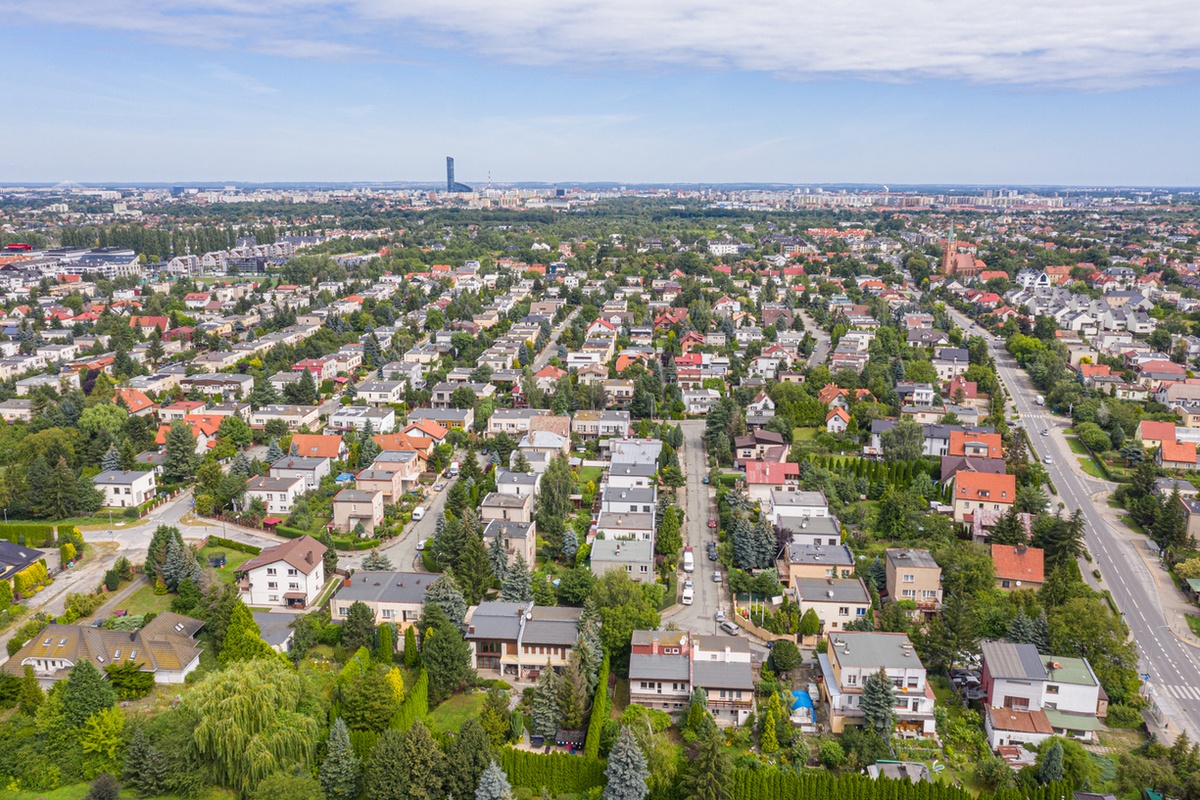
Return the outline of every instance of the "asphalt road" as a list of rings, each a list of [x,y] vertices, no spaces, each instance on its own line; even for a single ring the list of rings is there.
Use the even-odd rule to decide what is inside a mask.
[[[815,323],[804,309],[796,309],[808,332],[812,334],[817,341],[816,345],[808,360],[808,366],[814,366],[824,363],[830,349],[831,338],[828,333]]]
[[[681,628],[687,629],[696,634],[712,634],[717,631],[714,612],[722,606],[728,614],[730,606],[725,583],[715,584],[712,579],[719,562],[711,561],[707,558],[706,542],[716,540],[716,530],[707,527],[708,519],[717,515],[709,485],[702,482],[707,472],[703,437],[705,422],[697,420],[688,420],[681,423],[684,440],[681,456],[686,479],[684,544],[692,546],[695,562],[695,572],[690,577],[694,583],[695,601],[689,606],[681,606],[669,619]]]
[[[1062,501],[1068,514],[1080,508],[1086,521],[1086,545],[1095,563],[1080,563],[1085,572],[1097,567],[1129,627],[1140,654],[1139,671],[1150,676],[1149,684],[1154,702],[1173,725],[1174,734],[1183,729],[1195,741],[1200,734],[1200,670],[1195,649],[1179,640],[1171,631],[1160,602],[1151,568],[1128,540],[1117,531],[1100,512],[1093,497],[1101,488],[1084,479],[1061,431],[1062,418],[1056,418],[1035,402],[1036,390],[1003,347],[1003,341],[987,337],[997,370],[1028,433],[1036,457],[1040,458],[1060,494],[1051,497],[1052,506]],[[953,312],[957,323],[971,334],[983,333],[963,315]],[[1048,429],[1050,434],[1042,437],[1041,430]],[[1043,463],[1047,455],[1052,463]]]

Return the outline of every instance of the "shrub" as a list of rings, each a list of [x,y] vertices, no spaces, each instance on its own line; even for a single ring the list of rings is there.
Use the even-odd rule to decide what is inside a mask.
[[[1120,704],[1111,704],[1108,709],[1106,722],[1109,727],[1127,729],[1140,729],[1144,723],[1140,711],[1132,707]]]

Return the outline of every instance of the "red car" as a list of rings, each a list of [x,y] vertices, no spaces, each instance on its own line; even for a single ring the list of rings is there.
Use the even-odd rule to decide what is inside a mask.
[[[708,520],[708,528],[717,528],[717,520],[711,516]]]

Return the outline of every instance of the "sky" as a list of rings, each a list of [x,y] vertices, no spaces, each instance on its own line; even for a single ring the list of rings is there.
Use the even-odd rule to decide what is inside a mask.
[[[614,181],[628,183],[814,183],[1129,186],[1197,186],[1200,177],[1200,2],[1190,0],[549,0],[0,0],[6,110],[0,117],[0,182],[444,181],[444,156],[455,156],[458,180],[469,183]]]

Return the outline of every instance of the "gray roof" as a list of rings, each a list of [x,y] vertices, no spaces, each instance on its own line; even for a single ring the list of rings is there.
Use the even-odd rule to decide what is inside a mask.
[[[498,492],[491,492],[480,503],[481,507],[494,507],[520,509],[525,508],[530,502],[528,495],[505,495]]]
[[[601,501],[608,502],[612,501],[638,503],[654,503],[656,499],[656,489],[652,487],[616,487],[608,486],[603,493]]]
[[[372,503],[377,493],[368,491],[345,489],[336,494],[333,502]]]
[[[799,535],[835,536],[840,537],[840,531],[836,519],[832,517],[805,517],[803,521],[803,527],[789,527],[794,536]]]
[[[984,640],[981,644],[982,657],[989,675],[993,678],[1046,681],[1048,677],[1042,658],[1033,644],[1018,644],[1006,641]]]
[[[296,456],[286,456],[272,464],[270,469],[287,469],[303,471],[312,471],[318,469],[327,464],[328,459],[323,458]]]
[[[423,604],[425,594],[431,584],[440,577],[440,573],[423,573],[372,571],[359,571],[354,573],[349,586],[343,585],[338,591],[336,597],[342,601],[352,601]]]
[[[771,493],[771,501],[773,506],[827,506],[828,502],[822,491],[792,491],[773,489]]]
[[[303,479],[299,477],[259,477],[250,480],[247,485],[247,491],[284,492],[290,491],[297,483],[303,484]]]
[[[522,640],[522,644],[542,644],[566,646],[573,646],[578,641],[578,624],[583,609],[568,607],[538,607],[534,606],[532,619],[527,620]]]
[[[813,602],[828,602],[869,603],[871,598],[860,578],[845,579],[797,578],[794,587],[802,601]]]
[[[296,615],[281,613],[273,613],[256,611],[252,613],[254,620],[259,626],[261,638],[273,647],[281,647],[292,635],[291,623],[296,619]]]
[[[829,651],[842,667],[870,669],[886,668],[899,669],[922,669],[923,665],[914,650],[907,634],[878,632],[837,632],[831,635]]]
[[[494,538],[498,533],[506,538],[517,539],[526,539],[532,527],[532,523],[507,520],[490,520],[482,533],[485,539]]]
[[[592,562],[651,562],[653,558],[653,542],[646,540],[639,541],[603,539],[597,539],[593,544],[591,554]]]
[[[648,680],[689,681],[689,658],[685,655],[665,655],[639,654],[635,653],[630,656],[629,673],[629,678],[631,682],[635,680]]]
[[[600,511],[597,521],[597,529],[617,531],[624,530],[655,530],[655,513],[609,512]]]
[[[928,550],[909,548],[895,548],[885,550],[887,559],[898,566],[910,566],[924,568],[938,568],[938,565]]]
[[[828,546],[804,544],[790,544],[787,548],[787,556],[790,563],[795,564],[826,564],[836,566],[849,566],[855,564],[855,559],[848,546],[842,545],[832,547]]]
[[[746,662],[696,661],[692,665],[692,682],[694,686],[706,688],[715,688],[753,690],[754,686],[752,665]]]
[[[497,486],[505,485],[520,486],[535,486],[538,480],[538,475],[534,473],[517,472],[502,468],[497,468],[495,472],[495,481]]]
[[[521,619],[528,607],[523,603],[497,602],[483,602],[470,611],[466,620],[468,626],[467,639],[498,639],[515,641],[519,632]]]
[[[623,462],[611,464],[609,470],[610,476],[620,476],[653,477],[657,472],[657,465],[653,463],[633,463]]]
[[[95,485],[131,485],[135,482],[149,473],[146,471],[108,470],[95,475],[92,480]]]

